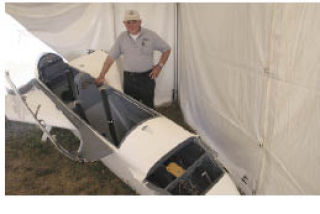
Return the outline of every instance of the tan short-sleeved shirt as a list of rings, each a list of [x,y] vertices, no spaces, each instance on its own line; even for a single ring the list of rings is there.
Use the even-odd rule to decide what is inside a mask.
[[[164,52],[170,49],[170,46],[161,38],[154,32],[145,28],[141,28],[140,34],[135,41],[132,37],[131,37],[127,31],[121,33],[119,37],[118,37],[109,54],[110,58],[117,59],[122,53],[124,57],[124,70],[132,72],[144,72],[152,69],[153,65],[153,51],[157,50],[163,53]]]

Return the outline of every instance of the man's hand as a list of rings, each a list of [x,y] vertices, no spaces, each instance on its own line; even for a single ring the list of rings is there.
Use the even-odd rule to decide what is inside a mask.
[[[98,86],[102,85],[102,83],[103,85],[105,80],[104,77],[99,76],[99,77],[95,79],[95,84]]]
[[[104,85],[105,77],[105,76],[109,69],[112,64],[113,64],[114,60],[109,56],[108,56],[104,63],[103,67],[99,75],[95,80],[95,83],[98,87],[102,85],[103,83]]]
[[[168,51],[163,52],[160,58],[160,60],[158,64],[157,65],[153,67],[152,71],[149,76],[150,76],[151,79],[153,79],[157,78],[162,69],[168,58],[170,54],[171,50],[171,49],[166,50]]]
[[[161,70],[160,66],[157,65],[153,67],[152,71],[149,75],[151,79],[153,79],[157,78],[159,74],[161,71]]]

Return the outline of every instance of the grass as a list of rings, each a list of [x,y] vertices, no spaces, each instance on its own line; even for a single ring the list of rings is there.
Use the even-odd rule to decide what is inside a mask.
[[[100,161],[91,163],[79,163],[70,160],[56,150],[50,141],[44,142],[41,141],[42,131],[35,126],[6,120],[5,166],[5,194],[8,195],[134,195],[137,193],[131,189],[117,177],[105,166]],[[64,147],[70,150],[75,150],[79,144],[78,140],[70,131],[62,129],[54,128],[51,132]],[[176,104],[171,106],[158,108],[157,110],[186,129],[191,130],[189,126],[184,123],[181,111]]]
[[[118,178],[100,162],[84,163],[73,162],[58,152],[50,142],[41,142],[42,132],[37,127],[30,128],[25,132],[10,134],[10,127],[15,126],[17,122],[6,121],[6,135],[5,158],[5,194],[8,195],[133,195],[137,194]],[[63,144],[74,144],[74,148],[78,144],[77,140],[72,133],[66,130],[55,128],[51,132],[56,135],[59,141],[63,140]]]

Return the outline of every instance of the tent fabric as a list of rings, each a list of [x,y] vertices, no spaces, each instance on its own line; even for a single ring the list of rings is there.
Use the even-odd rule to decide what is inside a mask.
[[[184,3],[172,4],[116,4],[112,3],[104,4],[26,4],[6,3],[6,12],[23,24],[28,30],[69,60],[81,55],[88,49],[103,49],[108,51],[116,38],[124,28],[121,22],[124,10],[130,8],[138,10],[141,14],[143,26],[155,31],[171,45],[172,53],[161,75],[157,80],[156,97],[156,105],[170,101],[174,82],[174,62],[178,63],[178,83],[179,101],[186,120],[197,132],[206,143],[219,153],[219,158],[230,172],[237,184],[247,194],[320,194],[320,60],[320,4],[256,4],[252,3],[240,4],[205,3],[197,4]],[[175,56],[173,46],[178,46],[177,59]],[[121,59],[117,64],[121,70]]]
[[[90,50],[102,49],[108,52],[111,48],[117,36],[125,29],[122,22],[125,9],[138,9],[141,15],[142,21],[142,26],[150,29],[158,33],[172,48],[172,53],[162,72],[156,80],[155,101],[155,106],[172,102],[172,92],[174,85],[174,52],[173,48],[174,40],[174,4],[132,4],[128,3],[124,4],[104,3],[6,3],[6,12],[12,16],[19,22],[26,27],[27,30],[43,41],[54,50],[69,61],[86,54]],[[156,64],[160,57],[160,53],[155,52],[154,63]],[[117,64],[121,71],[121,59]]]
[[[179,67],[179,87],[180,103],[186,119],[197,131],[220,155],[224,162],[238,178],[239,185],[248,190],[258,194],[320,194],[320,188],[320,131],[320,41],[317,37],[320,33],[320,4],[181,4],[180,8]]]
[[[87,49],[101,49],[108,50],[114,41],[114,32],[113,28],[114,18],[111,4],[91,4],[85,3],[81,4],[65,3],[6,3],[6,12],[15,18],[19,22],[26,27],[27,30],[43,41],[69,61],[87,53]]]

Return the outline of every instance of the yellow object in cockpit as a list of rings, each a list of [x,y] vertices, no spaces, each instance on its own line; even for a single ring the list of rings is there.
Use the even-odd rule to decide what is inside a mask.
[[[181,166],[174,162],[171,162],[171,164],[170,162],[166,168],[167,171],[173,175],[173,176],[178,177],[182,176],[185,172],[185,168],[184,170]]]

